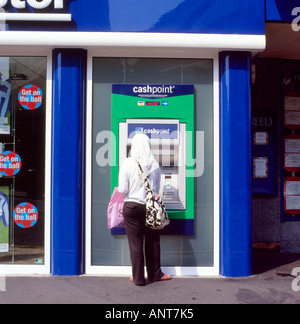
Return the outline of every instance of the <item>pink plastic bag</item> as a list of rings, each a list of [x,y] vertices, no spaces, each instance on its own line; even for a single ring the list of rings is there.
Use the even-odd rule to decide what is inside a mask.
[[[117,186],[114,190],[108,206],[107,214],[108,218],[108,229],[111,229],[115,227],[124,227],[123,208],[125,196],[119,192]]]

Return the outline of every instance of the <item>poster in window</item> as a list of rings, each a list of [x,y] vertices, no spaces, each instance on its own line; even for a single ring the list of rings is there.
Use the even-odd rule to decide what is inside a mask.
[[[289,95],[291,96],[285,96],[285,110],[292,111],[300,111],[300,96],[293,96]]]
[[[288,178],[284,180],[284,209],[286,213],[294,215],[296,214],[300,214],[300,177],[293,176]]]
[[[0,154],[0,174],[5,177],[9,177],[14,176],[19,173],[21,169],[22,163],[20,156],[16,153],[12,151],[6,151]]]
[[[288,153],[286,153],[285,156],[284,166],[287,171],[292,172],[296,172],[300,170],[300,154]]]
[[[284,160],[284,169],[289,172],[296,172],[300,171],[300,135],[299,135],[291,134],[293,135],[289,135],[284,138],[284,155],[285,153]]]
[[[24,86],[19,92],[18,96],[18,100],[20,104],[24,109],[29,110],[34,110],[42,106],[43,94],[42,90],[38,86],[31,84],[28,85]]]
[[[9,252],[9,225],[10,220],[9,205],[9,187],[2,186],[1,188],[0,186],[0,253],[7,252]]]
[[[268,145],[269,141],[269,139],[268,132],[255,132],[254,135],[254,145]]]
[[[285,153],[300,153],[300,136],[294,135],[296,136],[290,135],[292,136],[287,136],[285,139]]]
[[[296,128],[300,128],[300,111],[285,111],[285,126],[288,128],[292,128],[292,129]]]
[[[253,160],[253,178],[258,179],[267,179],[268,177],[268,158],[266,157],[255,157]]]
[[[296,129],[300,128],[300,97],[298,96],[286,96],[285,98],[285,102],[284,111],[285,109],[284,118],[284,123],[285,127],[292,129]]]
[[[16,206],[13,212],[13,217],[15,224],[19,227],[23,229],[26,229],[31,228],[36,225],[37,222],[39,217],[38,209],[32,204],[27,202],[24,202]]]
[[[10,135],[10,131],[11,111],[10,105],[11,101],[10,102],[11,94],[11,84],[9,74],[9,68],[8,59],[3,58],[0,63],[0,134]]]

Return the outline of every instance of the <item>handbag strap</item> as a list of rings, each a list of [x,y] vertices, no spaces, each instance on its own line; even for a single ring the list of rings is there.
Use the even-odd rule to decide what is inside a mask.
[[[146,189],[151,190],[150,184],[148,178],[145,174],[139,162],[137,161],[136,161],[141,172],[142,172],[143,180],[144,178],[144,183],[146,187]]]

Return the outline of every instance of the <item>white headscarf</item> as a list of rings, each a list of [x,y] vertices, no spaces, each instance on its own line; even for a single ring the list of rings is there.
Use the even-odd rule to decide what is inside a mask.
[[[131,153],[131,157],[139,162],[146,176],[148,176],[157,169],[159,168],[159,164],[155,159],[151,150],[150,144],[150,140],[148,136],[144,134],[137,134],[132,138]],[[136,180],[140,183],[142,182],[142,178],[140,170],[138,166],[132,170],[132,174]]]

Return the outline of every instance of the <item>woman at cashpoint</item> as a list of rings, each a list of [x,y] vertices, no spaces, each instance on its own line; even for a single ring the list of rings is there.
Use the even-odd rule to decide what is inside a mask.
[[[153,230],[145,226],[146,216],[146,192],[142,175],[138,163],[139,163],[144,173],[148,178],[151,186],[157,194],[160,189],[161,174],[158,162],[155,159],[151,151],[149,137],[143,134],[136,134],[132,140],[131,151],[131,157],[125,159],[121,166],[119,174],[119,192],[126,196],[123,211],[125,226],[128,239],[132,269],[132,276],[129,280],[140,286],[145,285],[146,281],[144,271],[144,254],[145,256],[148,279],[150,282],[166,280],[171,280],[171,276],[163,273],[161,269],[160,256],[160,240],[159,231]]]

